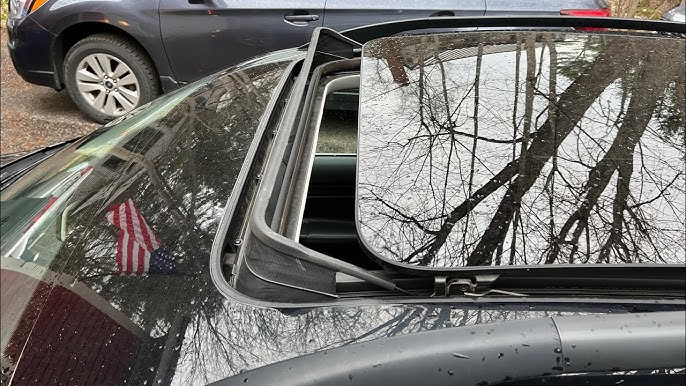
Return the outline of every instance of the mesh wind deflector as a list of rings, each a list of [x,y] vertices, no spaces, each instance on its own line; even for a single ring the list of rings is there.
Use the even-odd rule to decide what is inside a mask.
[[[335,296],[335,272],[308,262],[282,254],[266,246],[258,238],[249,238],[246,247],[246,256],[240,268],[235,287],[241,293],[254,298],[272,302],[282,302],[286,303],[329,300]]]
[[[684,123],[685,56],[683,40],[637,35],[535,32],[495,32],[475,34],[444,34],[382,38],[364,44],[361,70],[356,221],[364,247],[373,255],[387,263],[440,270],[470,266],[525,266],[551,264],[684,264],[686,253],[686,149]]]

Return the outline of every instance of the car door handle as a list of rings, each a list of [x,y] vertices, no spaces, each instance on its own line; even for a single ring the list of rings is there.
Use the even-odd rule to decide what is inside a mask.
[[[284,16],[284,20],[291,22],[310,22],[319,20],[319,15],[303,14],[290,14]]]
[[[430,15],[430,17],[450,17],[455,16],[455,13],[452,11],[439,11]]]

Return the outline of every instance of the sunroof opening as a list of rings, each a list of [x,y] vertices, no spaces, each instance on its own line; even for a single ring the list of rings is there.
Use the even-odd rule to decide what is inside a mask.
[[[316,152],[311,161],[304,206],[300,220],[299,242],[309,248],[366,269],[382,269],[361,248],[355,224],[355,187],[359,94],[359,75],[331,75],[334,79],[327,83],[324,92],[322,106],[315,106],[315,110],[322,109],[320,120],[313,127],[316,132]]]

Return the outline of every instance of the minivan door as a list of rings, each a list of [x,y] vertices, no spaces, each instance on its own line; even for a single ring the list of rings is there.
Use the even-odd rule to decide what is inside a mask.
[[[446,0],[412,1],[408,0],[388,1],[348,0],[327,0],[324,21],[324,26],[340,31],[365,25],[397,20],[445,16],[483,16],[486,10],[486,0]]]
[[[186,82],[194,80],[257,55],[276,50],[301,45],[308,42],[314,29],[322,25],[325,0],[308,0],[297,3],[272,0],[253,1],[249,0],[161,0],[160,7],[161,34],[168,58],[177,81]]]

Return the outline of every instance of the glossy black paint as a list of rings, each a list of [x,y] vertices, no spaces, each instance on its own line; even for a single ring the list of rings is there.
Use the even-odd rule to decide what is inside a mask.
[[[283,61],[236,69],[231,74],[217,76],[154,101],[149,107],[67,148],[32,171],[24,181],[3,192],[3,200],[22,194],[23,186],[50,178],[57,164],[86,175],[74,191],[44,214],[47,223],[39,223],[27,232],[32,241],[22,253],[3,247],[2,265],[2,343],[3,377],[17,384],[43,381],[130,384],[172,383],[201,384],[284,359],[332,347],[411,332],[514,319],[580,312],[627,312],[635,306],[625,304],[584,306],[482,303],[474,301],[450,305],[376,305],[286,310],[282,311],[241,304],[222,295],[209,276],[210,250],[224,207],[271,92],[289,62]],[[114,276],[117,230],[104,219],[107,208],[131,197],[147,222],[174,257],[178,275]],[[55,227],[61,216],[66,216],[66,238],[61,241]]]
[[[216,383],[216,386],[240,385],[246,381],[265,385],[278,384],[285,378],[290,385],[339,385],[345,383],[360,385],[415,385],[419,384],[442,385],[494,385],[511,380],[529,380],[535,377],[545,377],[553,374],[573,377],[593,374],[652,373],[654,369],[665,368],[661,375],[671,374],[673,383],[683,371],[677,370],[686,362],[684,351],[684,314],[680,312],[636,314],[631,317],[620,315],[555,316],[549,318],[511,321],[475,326],[421,332],[350,345],[304,356],[256,369]],[[660,346],[661,350],[650,356],[642,354],[643,349],[650,345]],[[585,383],[579,377],[578,384],[594,385],[623,383],[624,380]],[[663,327],[662,334],[655,334],[656,325]]]
[[[289,60],[238,69],[231,75],[217,76],[157,100],[139,113],[72,145],[33,170],[22,181],[2,191],[4,205],[24,199],[24,205],[31,205],[30,197],[43,194],[34,189],[42,184],[46,189],[63,179],[68,184],[74,174],[81,175],[73,191],[47,194],[58,200],[22,233],[3,234],[3,365],[7,359],[16,383],[57,378],[59,383],[68,380],[52,372],[68,365],[69,357],[83,342],[64,342],[66,332],[77,334],[74,323],[83,314],[92,315],[78,324],[90,339],[90,347],[105,346],[102,350],[85,349],[78,355],[88,369],[76,371],[74,379],[114,383],[151,381],[155,374],[146,372],[153,364],[150,356],[164,355],[158,344],[164,345],[164,340],[154,339],[163,319],[175,325],[176,333],[183,333],[193,317],[203,314],[202,309],[221,309],[223,300],[214,290],[207,271],[209,252],[217,219],[231,190],[266,104]],[[152,275],[144,277],[115,276],[116,230],[104,217],[107,208],[131,197],[149,225],[174,258],[179,275]],[[49,373],[36,373],[36,362],[50,357]],[[112,347],[107,342],[115,338],[124,340]],[[97,369],[102,361],[103,369],[97,376],[89,369]],[[242,83],[231,76],[240,75],[250,83]],[[146,365],[141,370],[130,368],[138,363]],[[246,90],[247,84],[255,88],[253,92]],[[12,297],[13,288],[22,289]],[[102,323],[100,330],[91,323]],[[104,355],[115,359],[97,359]],[[40,337],[33,341],[30,334]],[[24,360],[17,363],[20,354]]]

